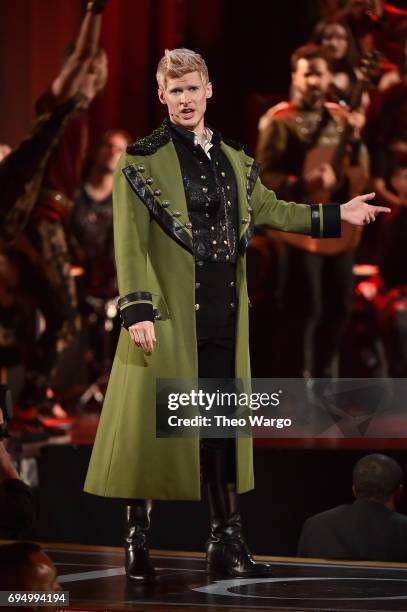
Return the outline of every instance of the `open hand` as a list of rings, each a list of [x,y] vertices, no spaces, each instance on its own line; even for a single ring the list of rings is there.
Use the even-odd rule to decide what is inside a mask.
[[[391,209],[387,207],[370,205],[367,202],[375,197],[375,193],[373,191],[372,193],[361,195],[354,198],[341,206],[341,220],[348,222],[352,225],[361,226],[376,220],[376,216],[380,213],[387,213],[391,212]]]

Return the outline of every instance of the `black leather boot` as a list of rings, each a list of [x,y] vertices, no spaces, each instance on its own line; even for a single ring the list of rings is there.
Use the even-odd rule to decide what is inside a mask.
[[[210,509],[211,531],[210,538],[207,543],[207,570],[212,574],[224,575],[238,577],[266,577],[272,575],[272,569],[271,565],[254,561],[242,534],[242,523],[238,503],[238,497],[235,484],[229,483],[225,480],[225,453],[215,453],[208,459],[207,453],[205,459],[205,481]]]
[[[157,577],[149,556],[149,551],[147,543],[147,536],[150,526],[150,515],[152,507],[152,500],[135,500],[127,500],[128,505],[126,505],[125,510],[126,521],[125,530],[126,575],[129,580],[140,584],[153,582]]]

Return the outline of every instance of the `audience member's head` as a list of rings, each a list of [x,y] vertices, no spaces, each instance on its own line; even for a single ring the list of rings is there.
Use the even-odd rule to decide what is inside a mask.
[[[0,590],[6,590],[45,591],[56,592],[61,589],[57,581],[57,572],[55,566],[52,561],[44,551],[36,544],[28,542],[17,542],[0,546]]]
[[[395,509],[401,496],[403,475],[400,466],[394,459],[382,454],[371,454],[364,457],[357,462],[353,471],[353,490],[354,494],[357,499],[366,499],[376,501],[385,505],[392,509]]]

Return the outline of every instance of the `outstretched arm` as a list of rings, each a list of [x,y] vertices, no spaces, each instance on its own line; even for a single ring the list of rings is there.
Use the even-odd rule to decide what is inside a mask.
[[[298,204],[277,199],[276,195],[273,191],[269,190],[258,180],[252,195],[253,219],[254,225],[266,225],[278,230],[310,235],[315,238],[332,238],[340,236],[340,221],[345,221],[353,225],[364,225],[373,221],[378,214],[383,212],[387,213],[391,210],[386,207],[369,205],[367,202],[375,197],[374,193],[358,196],[346,203],[341,205],[336,204],[330,205],[315,204],[310,206],[306,204]]]

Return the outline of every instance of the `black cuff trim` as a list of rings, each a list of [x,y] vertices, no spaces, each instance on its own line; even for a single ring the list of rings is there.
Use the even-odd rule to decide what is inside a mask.
[[[148,292],[134,292],[124,296],[118,300],[118,305],[120,309],[124,307],[127,304],[132,303],[130,302],[145,301],[152,301],[152,294]]]
[[[323,238],[340,238],[341,234],[341,221],[340,204],[329,204],[324,206],[323,211]]]
[[[154,321],[154,313],[152,304],[141,303],[137,304],[132,304],[127,307],[120,312],[120,316],[122,320],[122,325],[127,329],[131,326],[137,323],[144,321]]]
[[[319,205],[312,204],[310,205],[311,211],[311,237],[314,238],[320,238],[321,236],[320,227],[321,223],[320,216]]]

